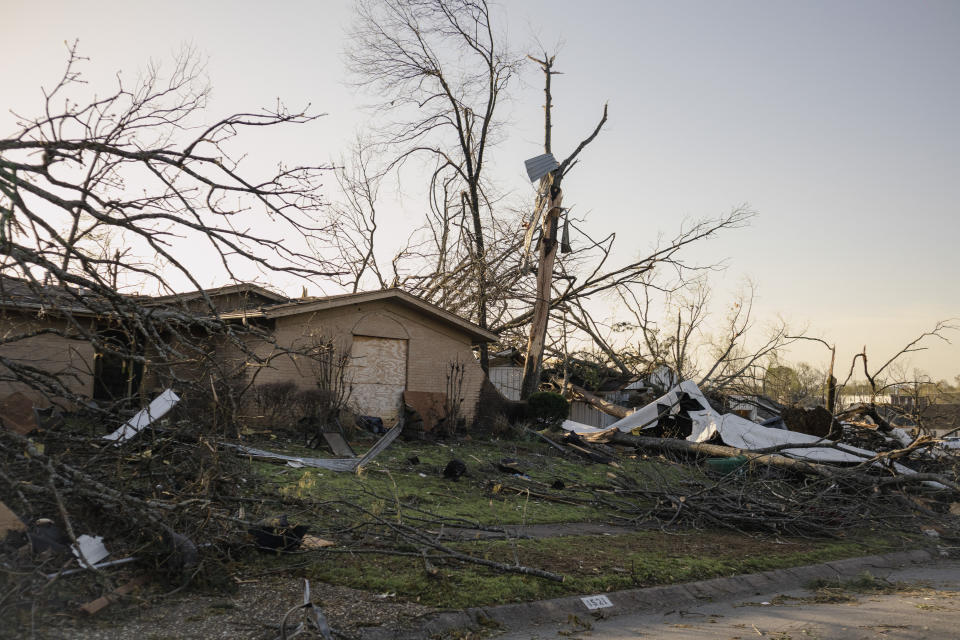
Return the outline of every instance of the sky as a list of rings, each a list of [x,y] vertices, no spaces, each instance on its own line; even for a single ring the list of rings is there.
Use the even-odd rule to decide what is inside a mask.
[[[866,346],[872,362],[883,361],[937,321],[960,316],[960,88],[960,3],[949,1],[626,1],[512,0],[498,5],[497,14],[505,39],[517,53],[539,53],[536,43],[559,49],[555,82],[554,149],[562,156],[593,128],[606,101],[610,121],[565,182],[564,205],[575,204],[597,236],[616,231],[623,256],[640,255],[661,235],[672,236],[684,221],[720,214],[746,202],[759,213],[750,226],[696,247],[690,258],[705,265],[723,261],[727,268],[713,276],[714,300],[720,307],[747,278],[757,285],[756,315],[761,323],[779,316],[838,347],[838,368],[845,371],[853,354]],[[0,68],[3,74],[0,127],[5,136],[16,128],[8,109],[30,115],[41,107],[40,85],[52,86],[63,69],[66,42],[78,38],[90,86],[108,89],[118,69],[131,79],[150,60],[165,60],[187,43],[208,58],[211,117],[275,104],[276,99],[327,114],[305,130],[256,139],[250,155],[294,164],[337,160],[370,117],[363,107],[372,100],[347,82],[343,54],[353,9],[349,0],[262,3],[230,2],[30,1],[0,0]],[[513,86],[503,114],[511,133],[496,150],[494,174],[502,189],[516,199],[530,196],[522,161],[542,151],[542,84],[538,70],[530,65]],[[960,375],[960,332],[950,345],[934,341],[906,362],[938,379]],[[401,237],[418,223],[423,204],[409,194],[380,205],[391,235]],[[808,342],[794,348],[789,357],[823,367],[828,359],[824,347]]]

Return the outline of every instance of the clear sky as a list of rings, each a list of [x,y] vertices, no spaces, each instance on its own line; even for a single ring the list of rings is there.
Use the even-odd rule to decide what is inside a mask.
[[[616,230],[622,251],[643,252],[660,233],[671,235],[683,220],[720,213],[747,201],[760,214],[749,228],[727,234],[694,252],[703,263],[726,260],[729,268],[714,280],[719,304],[745,276],[759,285],[758,310],[763,318],[779,315],[838,345],[841,364],[866,344],[872,361],[884,359],[939,319],[960,316],[960,81],[960,2],[818,1],[689,2],[513,0],[499,7],[513,49],[534,52],[534,37],[549,46],[562,40],[555,91],[555,148],[560,156],[594,126],[604,100],[610,103],[610,123],[565,183],[565,204],[575,204],[599,235]],[[258,141],[253,155],[313,164],[338,157],[366,118],[360,107],[369,99],[344,84],[343,50],[352,7],[348,0],[285,2],[0,1],[0,67],[2,74],[0,129],[4,135],[15,129],[7,108],[31,115],[41,106],[39,85],[53,85],[65,61],[64,41],[79,38],[91,83],[106,90],[117,69],[132,79],[149,58],[163,60],[187,42],[209,57],[208,72],[213,89],[211,116],[272,105],[278,96],[293,108],[308,103],[328,115],[305,131]],[[531,67],[515,87],[507,111],[512,132],[495,156],[502,187],[521,197],[529,192],[521,161],[540,152],[542,91],[537,70]],[[932,350],[912,357],[912,364],[941,379],[960,375],[960,346],[931,343]],[[417,223],[420,204],[409,198],[383,205],[399,235]],[[812,345],[795,349],[792,356],[823,367],[826,350]]]

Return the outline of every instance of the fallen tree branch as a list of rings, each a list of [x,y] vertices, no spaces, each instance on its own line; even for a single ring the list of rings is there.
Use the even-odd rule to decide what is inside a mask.
[[[533,576],[559,582],[564,582],[564,575],[517,564],[511,565],[469,555],[455,550],[434,540],[432,536],[414,527],[390,521],[354,504],[347,502],[340,502],[339,504],[361,512],[378,524],[387,528],[408,541],[428,547],[444,554],[448,557],[459,561],[488,567],[501,572]]]
[[[552,380],[565,391],[570,391],[585,402],[609,415],[622,419],[631,414],[632,410],[609,402],[599,397],[585,389],[572,383],[566,383],[565,388],[562,382],[555,378]]]

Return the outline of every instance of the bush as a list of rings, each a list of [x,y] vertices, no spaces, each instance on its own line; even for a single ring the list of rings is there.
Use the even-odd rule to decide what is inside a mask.
[[[569,402],[559,394],[552,392],[537,392],[530,395],[527,401],[527,417],[540,427],[559,427],[569,414]]]
[[[258,385],[253,388],[253,403],[260,416],[272,427],[282,427],[287,426],[299,416],[294,416],[293,406],[292,402],[298,390],[295,384],[289,381],[274,382]]]

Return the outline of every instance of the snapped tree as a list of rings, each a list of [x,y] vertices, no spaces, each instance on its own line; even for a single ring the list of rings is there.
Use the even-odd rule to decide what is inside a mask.
[[[397,286],[500,334],[502,347],[513,346],[526,353],[524,396],[537,389],[544,355],[557,360],[572,354],[560,343],[574,345],[573,356],[591,358],[630,377],[638,377],[665,363],[684,362],[684,369],[725,387],[744,377],[763,378],[757,363],[785,344],[786,326],[775,327],[756,345],[746,344],[754,326],[749,297],[727,320],[722,332],[705,335],[706,306],[689,308],[689,315],[662,323],[656,313],[672,314],[681,294],[702,285],[711,265],[697,264],[687,256],[695,244],[746,224],[754,214],[747,206],[735,207],[728,213],[687,223],[671,238],[657,240],[647,253],[636,254],[637,234],[620,235],[632,248],[615,251],[617,232],[595,237],[595,229],[572,215],[570,196],[560,202],[562,181],[606,122],[606,106],[597,126],[541,185],[535,202],[512,207],[490,180],[490,153],[505,131],[497,111],[521,62],[503,42],[489,4],[481,0],[367,0],[359,5],[350,58],[356,81],[375,95],[374,131],[354,156],[342,199],[344,204],[331,220],[340,235],[334,241],[343,257],[342,269],[363,277],[377,286]],[[427,177],[418,183],[410,171],[402,180],[405,192],[425,193],[425,220],[391,260],[392,277],[384,277],[375,252],[377,196],[381,179],[398,174],[416,159],[428,166]],[[545,75],[544,150],[552,151],[554,56],[531,57]],[[572,251],[559,256],[555,248],[560,211],[566,211],[565,228],[569,226]],[[538,230],[541,241],[531,270],[526,246]],[[485,344],[480,349],[481,365],[488,368]],[[662,327],[676,325],[675,340]],[[666,298],[651,311],[650,299]],[[642,314],[634,324],[630,314]]]

